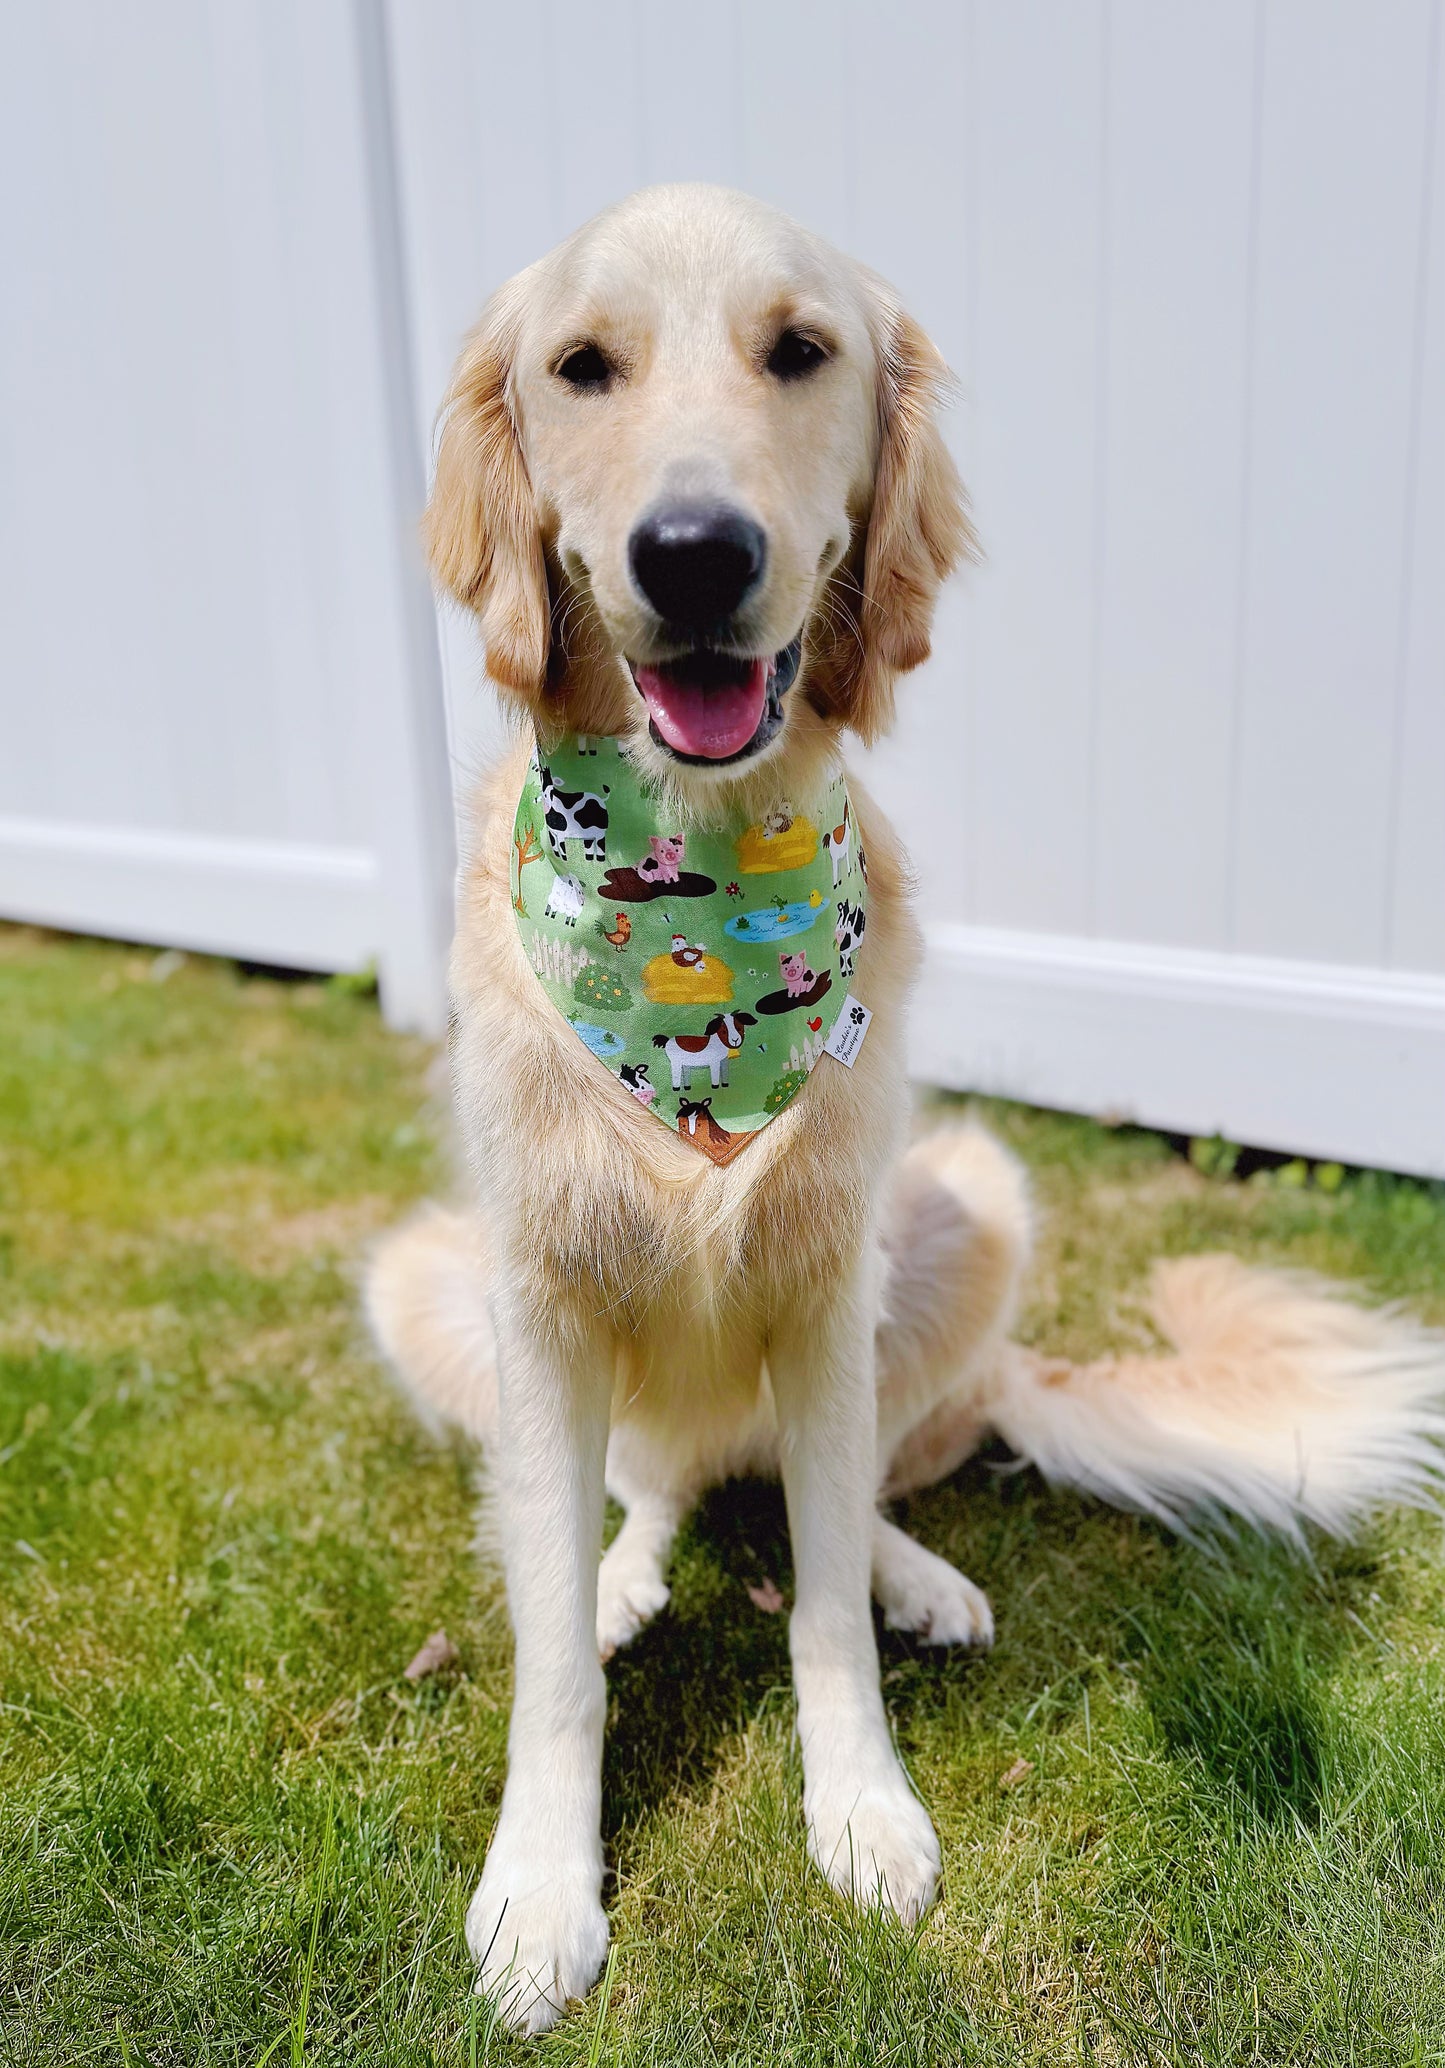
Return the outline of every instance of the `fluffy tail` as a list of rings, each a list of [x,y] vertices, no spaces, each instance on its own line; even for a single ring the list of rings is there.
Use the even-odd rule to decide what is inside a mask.
[[[878,1442],[885,1492],[894,1496],[948,1476],[989,1431],[985,1404],[1017,1316],[1020,1292],[1032,1251],[1032,1218],[1026,1175],[1018,1159],[981,1125],[974,1120],[937,1129],[911,1146],[899,1167],[882,1237],[888,1268],[877,1338]]]
[[[985,1411],[990,1425],[1048,1478],[1155,1515],[1177,1527],[1199,1511],[1229,1514],[1297,1538],[1305,1521],[1341,1536],[1383,1505],[1433,1503],[1441,1493],[1445,1430],[1445,1339],[1391,1310],[1368,1310],[1313,1279],[1250,1269],[1229,1255],[1209,1255],[1161,1262],[1155,1269],[1149,1314],[1175,1354],[1110,1358],[1083,1367],[1051,1362],[1013,1346],[995,1368]]]
[[[382,1238],[373,1251],[365,1276],[364,1303],[374,1337],[423,1420],[435,1431],[446,1422],[485,1442],[495,1431],[497,1404],[495,1341],[486,1298],[485,1234],[480,1220],[430,1203]]]

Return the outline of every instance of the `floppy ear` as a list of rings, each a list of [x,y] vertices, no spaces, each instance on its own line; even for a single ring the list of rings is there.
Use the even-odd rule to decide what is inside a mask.
[[[929,658],[935,601],[942,582],[962,560],[978,556],[962,484],[936,418],[949,375],[944,361],[920,327],[880,293],[875,331],[877,366],[878,450],[871,504],[863,533],[830,588],[831,639],[822,657],[815,697],[871,744],[893,721],[895,677]]]
[[[443,409],[434,481],[423,527],[433,573],[453,597],[478,615],[489,676],[530,703],[540,699],[545,685],[549,639],[549,596],[543,549],[531,486],[517,436],[508,393],[518,314],[513,285],[493,299],[459,359]]]

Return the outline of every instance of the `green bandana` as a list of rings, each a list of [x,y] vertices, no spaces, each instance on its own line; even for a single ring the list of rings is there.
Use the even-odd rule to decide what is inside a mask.
[[[614,739],[570,737],[530,762],[513,828],[512,895],[521,942],[543,988],[594,1060],[583,1067],[607,1067],[668,1129],[722,1164],[789,1103],[826,1050],[851,1066],[870,1016],[847,992],[866,922],[866,867],[841,774],[807,812],[780,797],[759,823],[685,834],[659,822],[657,804]]]

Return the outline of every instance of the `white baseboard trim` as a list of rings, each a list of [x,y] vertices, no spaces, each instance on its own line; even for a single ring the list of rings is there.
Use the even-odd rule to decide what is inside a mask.
[[[0,914],[10,919],[318,971],[359,968],[379,951],[379,870],[373,856],[359,850],[0,817]]]
[[[913,1016],[912,1071],[922,1081],[1319,1157],[1445,1178],[1445,977],[942,924],[930,927],[924,975]],[[382,935],[378,865],[365,851],[0,817],[0,914],[14,919],[322,971],[360,967],[379,952]]]
[[[1445,977],[939,924],[928,929],[928,956],[913,1019],[912,1072],[925,1081],[1197,1134],[1220,1134],[1255,1146],[1445,1178]]]

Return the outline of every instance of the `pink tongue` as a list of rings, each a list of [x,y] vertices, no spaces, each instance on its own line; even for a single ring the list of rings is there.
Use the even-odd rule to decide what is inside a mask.
[[[660,737],[677,752],[719,761],[740,752],[751,740],[761,721],[766,691],[768,661],[761,657],[748,663],[747,676],[735,683],[699,688],[654,668],[639,666],[636,671],[638,684]]]

